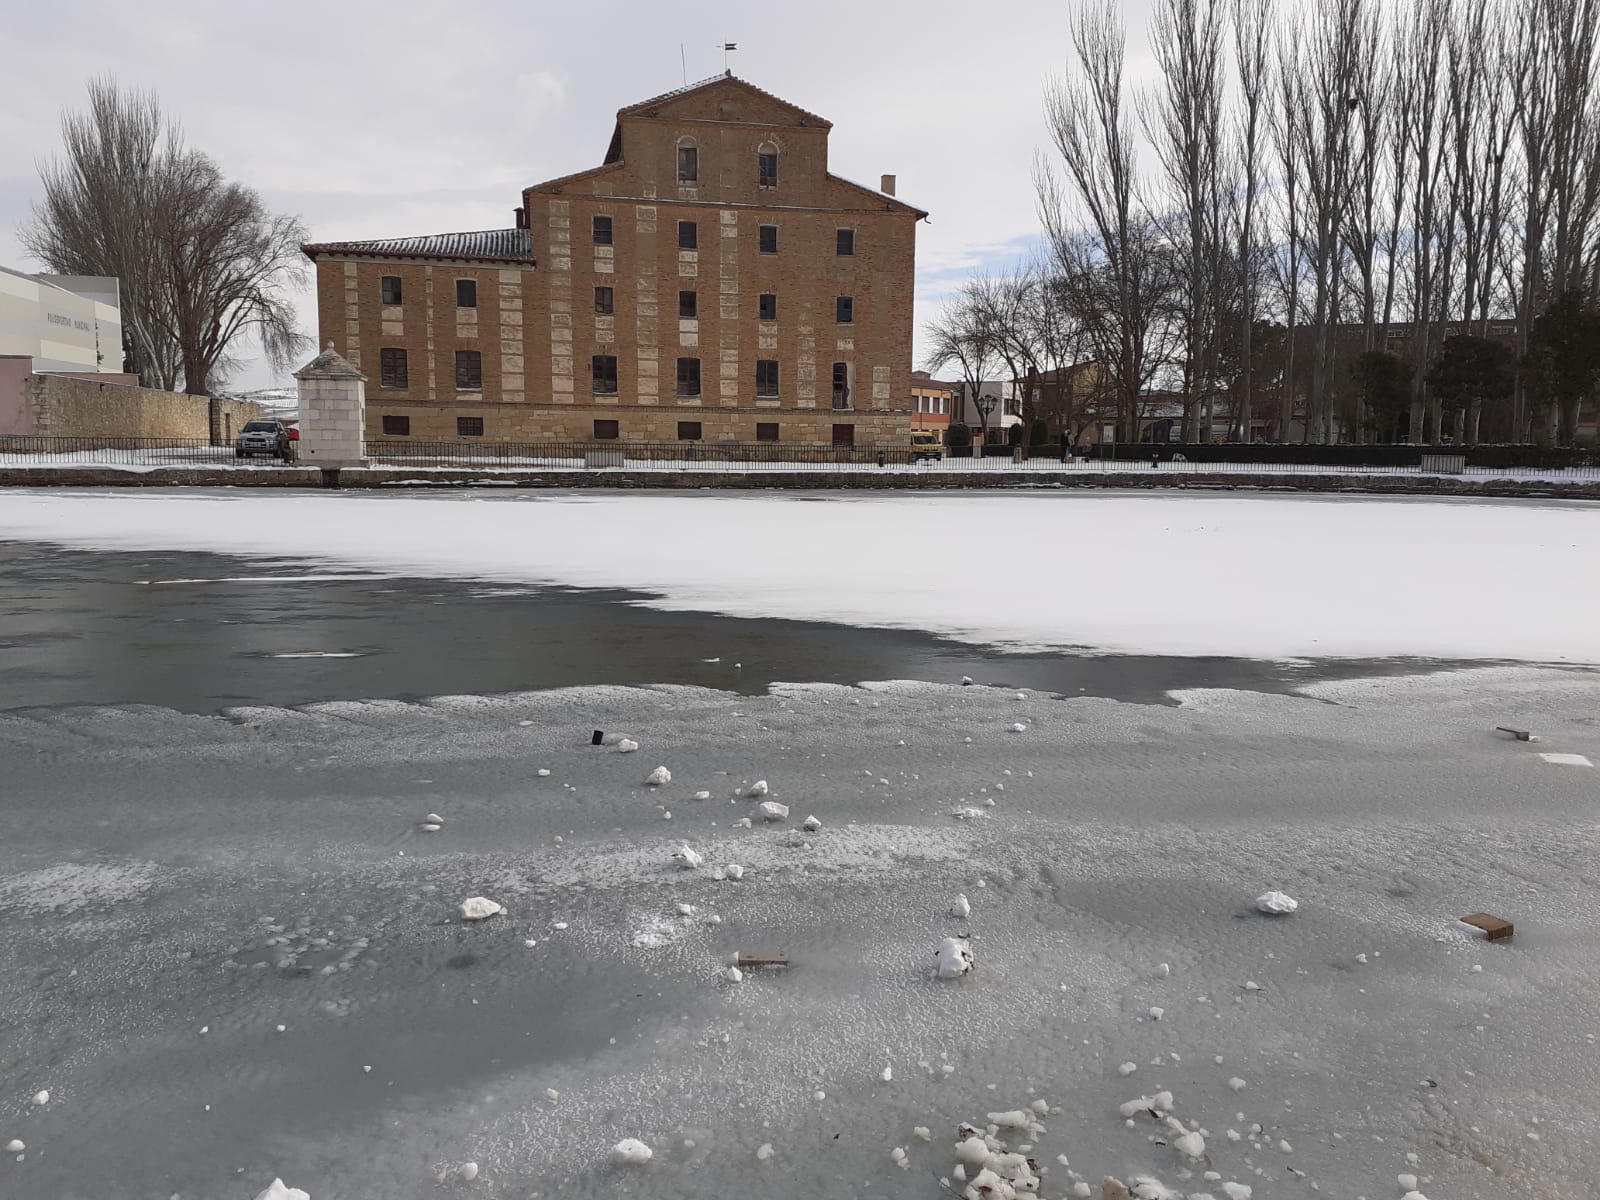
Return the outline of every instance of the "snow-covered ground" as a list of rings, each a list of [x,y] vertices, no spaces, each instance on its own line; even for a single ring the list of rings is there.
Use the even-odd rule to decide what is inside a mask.
[[[202,550],[249,556],[298,558],[398,574],[641,590],[657,607],[931,630],[960,640],[1014,647],[1085,647],[1103,651],[1268,658],[1417,656],[1600,664],[1600,623],[1593,614],[1600,578],[1600,510],[1578,503],[1198,494],[498,494],[416,495],[153,492],[101,494],[53,491],[0,493],[0,536],[111,550]]]
[[[586,688],[532,695],[338,703],[197,717],[146,707],[0,713],[0,885],[1,1139],[26,1146],[0,1162],[0,1195],[249,1200],[276,1178],[314,1198],[928,1197],[960,1193],[957,1122],[971,1119],[1041,1167],[1045,1200],[1099,1193],[1102,1176],[1152,1179],[1145,1195],[1392,1200],[1406,1175],[1432,1200],[1580,1200],[1600,1177],[1600,896],[1593,881],[1600,770],[1546,761],[1541,752],[1600,758],[1600,678],[1588,671],[1500,669],[1314,686],[1297,696],[1191,691],[1171,708],[952,685],[783,686],[761,698],[690,689]],[[1511,942],[1469,940],[1455,919],[1481,910],[1515,922]],[[941,939],[962,935],[977,962],[970,975],[937,979]],[[758,778],[791,819],[765,824],[749,794]],[[788,968],[728,971],[737,953],[789,956]],[[1255,898],[1275,889],[1299,901],[1290,916],[1260,915]],[[638,741],[637,754],[587,745],[594,728]],[[459,905],[476,896],[506,911],[466,922]],[[1496,723],[1535,729],[1534,746],[1493,736]],[[969,1181],[988,1150],[964,1147]],[[705,860],[697,869],[672,860],[685,845]]]

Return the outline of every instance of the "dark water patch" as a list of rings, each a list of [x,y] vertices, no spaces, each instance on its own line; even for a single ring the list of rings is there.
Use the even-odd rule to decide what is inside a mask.
[[[857,683],[864,680],[903,679],[953,683],[968,675],[980,684],[1165,704],[1172,689],[1227,688],[1280,692],[1310,681],[1446,669],[1463,664],[1418,660],[1327,660],[1292,662],[1078,653],[1010,653],[919,632],[649,609],[642,593],[377,576],[277,560],[259,561],[212,554],[78,551],[25,543],[0,543],[0,709],[98,704],[146,704],[205,714],[236,706],[286,706],[349,698],[421,699],[437,695],[492,694],[587,685],[679,684],[759,695],[775,682]]]

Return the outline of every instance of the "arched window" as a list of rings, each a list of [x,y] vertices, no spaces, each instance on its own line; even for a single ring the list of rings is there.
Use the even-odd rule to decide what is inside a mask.
[[[765,143],[758,148],[759,187],[764,188],[777,188],[779,179],[779,158],[778,147],[771,143]]]
[[[677,181],[679,186],[697,186],[699,177],[698,166],[698,149],[695,140],[689,137],[681,137],[677,144]]]

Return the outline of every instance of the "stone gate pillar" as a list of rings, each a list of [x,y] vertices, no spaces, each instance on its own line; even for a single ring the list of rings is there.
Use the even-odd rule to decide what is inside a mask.
[[[298,384],[301,437],[298,454],[305,465],[333,469],[365,465],[365,377],[360,370],[335,351],[333,342],[329,341],[322,353],[295,374]]]

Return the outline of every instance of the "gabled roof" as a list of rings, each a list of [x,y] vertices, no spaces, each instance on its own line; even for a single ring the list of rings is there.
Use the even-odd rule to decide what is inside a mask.
[[[826,131],[832,128],[832,123],[820,116],[793,104],[727,72],[661,94],[618,110],[616,125],[604,159],[607,164],[617,161],[622,157],[622,121],[624,117],[653,117],[661,106],[698,92],[728,85],[776,104],[793,115],[797,124],[813,125]]]
[[[494,230],[450,233],[403,238],[305,244],[300,249],[314,262],[319,255],[433,259],[434,260],[508,262],[532,265],[535,261],[532,251],[530,230],[525,229],[501,229]]]
[[[659,107],[669,101],[720,85],[730,84],[784,107],[809,124],[814,124],[826,129],[831,127],[831,123],[824,118],[798,106],[733,75],[731,71],[719,74],[619,109],[616,117],[650,115],[649,110]]]

